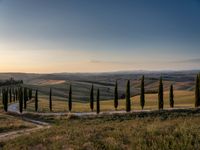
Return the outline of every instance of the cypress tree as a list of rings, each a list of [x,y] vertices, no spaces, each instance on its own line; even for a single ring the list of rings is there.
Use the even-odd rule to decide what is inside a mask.
[[[9,95],[10,103],[12,102],[12,91],[10,87],[9,91]]]
[[[140,104],[143,110],[145,103],[145,94],[144,81],[144,76],[143,74],[141,81],[141,91],[140,100]]]
[[[70,83],[69,94],[68,106],[70,113],[72,109],[72,88]]]
[[[117,110],[118,104],[118,85],[117,80],[115,84],[114,97],[115,95],[114,100],[114,106],[115,110]]]
[[[50,88],[49,103],[49,108],[51,112],[52,110],[52,89]]]
[[[8,94],[9,91],[7,89],[6,96],[6,111],[7,113],[8,105],[9,93]]]
[[[21,114],[23,111],[23,91],[21,87],[19,90],[19,94],[18,92],[19,96],[19,110]]]
[[[4,90],[2,92],[2,101],[3,107],[5,105],[5,101]]]
[[[174,96],[173,89],[173,85],[171,85],[170,88],[170,95],[169,93],[170,101],[170,107],[173,108],[174,106]]]
[[[8,89],[4,91],[3,95],[4,101],[3,99],[4,102],[4,106],[3,104],[4,108],[4,111],[7,112],[8,104]]]
[[[163,108],[164,103],[163,102],[163,88],[162,77],[160,77],[159,85],[158,96],[158,102],[159,100],[158,105],[159,110],[162,110]]]
[[[200,83],[199,79],[199,75],[197,75],[196,79],[195,92],[195,107],[198,107],[200,103],[200,90],[199,87],[200,89],[199,84],[200,84],[199,81]]]
[[[130,82],[128,79],[127,83],[126,92],[126,112],[130,112],[131,110],[131,106],[130,93]]]
[[[2,92],[2,103],[4,106],[5,100],[5,89],[3,89]]]
[[[92,112],[94,108],[94,92],[93,83],[91,88],[90,95],[90,108]]]
[[[32,89],[29,89],[29,100],[33,99],[32,98]]]
[[[15,89],[15,98],[17,102],[18,100],[18,89]]]
[[[198,74],[199,86],[199,103],[198,103],[200,107],[200,73]]]
[[[27,105],[27,99],[28,101],[27,92],[27,88],[24,88],[24,109],[26,109]]]
[[[35,95],[35,111],[38,111],[38,90],[36,90]]]
[[[96,111],[98,115],[100,112],[100,93],[98,88],[97,92],[97,96],[96,105]]]
[[[13,91],[13,99],[14,103],[16,101],[15,97],[16,99],[15,94],[15,88]]]

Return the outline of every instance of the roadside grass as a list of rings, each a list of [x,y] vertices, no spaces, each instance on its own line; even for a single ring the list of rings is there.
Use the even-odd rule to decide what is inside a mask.
[[[4,113],[0,113],[0,133],[3,133],[11,131],[15,131],[17,130],[31,128],[35,126],[29,123],[25,122],[19,118],[14,117],[6,114]]]
[[[199,149],[200,145],[200,110],[196,111],[182,111],[178,112],[174,111],[157,111],[153,113],[139,113],[140,115],[133,113],[114,115],[101,115],[96,117],[90,118],[78,118],[71,116],[63,116],[60,118],[54,118],[55,122],[50,129],[46,129],[42,131],[38,131],[33,133],[29,135],[22,136],[15,139],[0,143],[2,149],[9,150],[15,148],[16,150],[33,149],[91,149],[95,150],[102,149],[123,149],[125,150],[130,149],[134,149],[138,150],[143,149]]]
[[[174,91],[174,94],[175,108],[187,108],[194,107],[194,92],[190,91]],[[52,103],[53,107],[53,112],[68,112],[68,103],[67,99],[62,99],[58,97],[53,97]],[[145,96],[146,100],[144,109],[153,110],[154,110],[158,108],[158,98],[157,94],[146,94]],[[90,112],[90,106],[89,101],[84,103],[78,102],[74,100],[72,108],[72,112]],[[49,101],[47,96],[43,95],[39,95],[39,112],[49,112]],[[100,103],[101,111],[114,111],[113,100],[102,100]],[[132,110],[141,110],[140,103],[140,96],[136,96],[131,98],[132,106]],[[169,92],[164,92],[164,108],[169,108]],[[125,99],[120,99],[119,101],[119,105],[117,110],[125,110]],[[29,111],[34,111],[34,100],[30,102],[29,103],[27,109]],[[94,112],[96,108],[96,105],[94,102]]]

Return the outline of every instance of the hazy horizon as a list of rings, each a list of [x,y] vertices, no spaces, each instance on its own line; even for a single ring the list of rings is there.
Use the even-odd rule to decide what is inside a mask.
[[[200,0],[170,0],[166,1],[154,0],[150,1],[144,0],[104,0],[100,1],[94,0],[87,0],[83,1],[79,0],[61,0],[57,1],[51,0],[22,0],[18,1],[6,0],[0,0],[0,16],[1,20],[0,27],[0,72],[15,72],[38,73],[53,73],[68,72],[73,73],[86,72],[106,72],[147,70],[148,71],[173,70],[200,70]]]

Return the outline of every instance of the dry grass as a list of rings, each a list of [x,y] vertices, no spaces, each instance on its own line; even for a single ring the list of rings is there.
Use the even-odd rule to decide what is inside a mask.
[[[35,127],[31,124],[23,121],[19,118],[14,117],[4,114],[5,113],[0,113],[0,133],[8,132],[9,131],[13,131],[21,129],[22,129],[30,128]]]
[[[47,130],[37,132],[30,135],[20,137],[9,141],[5,143],[0,143],[3,149],[7,150],[12,149],[14,146],[16,150],[31,149],[77,149],[91,149],[95,150],[102,149],[110,149],[108,150],[116,149],[125,150],[130,149],[134,149],[138,150],[143,149],[199,149],[200,143],[200,126],[199,124],[200,120],[199,115],[199,111],[197,114],[180,112],[178,113],[172,113],[167,112],[157,115],[151,115],[147,117],[139,117],[130,115],[116,116],[105,116],[98,118],[91,118],[77,119],[73,118],[69,119],[64,118],[59,118],[53,126],[53,127]],[[167,116],[166,118],[163,116]]]

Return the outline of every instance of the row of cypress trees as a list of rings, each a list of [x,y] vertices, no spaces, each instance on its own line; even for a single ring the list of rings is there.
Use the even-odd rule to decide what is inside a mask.
[[[163,93],[164,92],[163,87],[163,83],[162,78],[161,76],[159,81],[158,96],[158,109],[161,110],[162,110],[164,106]],[[126,94],[126,111],[129,112],[131,111],[131,107],[130,90],[130,80],[127,81]],[[144,77],[143,75],[141,79],[141,83],[140,100],[140,104],[142,109],[144,109],[145,103],[145,92],[144,81]],[[174,98],[173,89],[173,85],[171,85],[170,88],[169,98],[170,106],[171,107],[173,108],[174,106]],[[117,108],[115,104],[118,104],[117,99],[116,100],[117,94],[118,94],[116,89],[118,88],[116,87],[115,88],[115,98],[114,103],[116,110]],[[117,82],[116,85],[117,86]]]
[[[94,91],[93,84],[90,92],[90,108],[92,112],[94,108]],[[69,89],[69,93],[68,104],[68,108],[71,113],[72,107],[72,87],[70,83]],[[98,88],[97,92],[96,105],[96,110],[98,114],[100,111],[100,91]],[[49,110],[52,111],[52,90],[50,87],[49,100]],[[38,109],[38,90],[36,90],[35,99],[35,111],[39,110]]]
[[[24,87],[20,87],[19,89],[18,87],[18,91],[17,94],[18,92],[19,107],[19,112],[22,113],[24,109],[25,111],[27,107],[27,101],[32,99],[32,89],[28,89],[27,87],[22,88]]]
[[[19,100],[19,111],[22,112],[24,108],[25,110],[27,105],[27,101],[32,98],[32,89],[24,88],[21,87],[14,91],[14,98],[15,100]],[[163,81],[161,76],[159,81],[158,96],[158,109],[161,110],[164,108],[164,103],[163,94],[164,90],[163,89]],[[195,98],[195,107],[196,107],[200,106],[200,75],[197,75],[196,79]],[[130,84],[130,80],[127,81],[126,90],[126,111],[129,112],[131,111],[131,103]],[[140,101],[141,108],[144,109],[145,103],[145,91],[144,76],[142,76],[141,81]],[[12,95],[12,90],[10,89],[3,89],[2,93],[2,97],[4,106],[4,110],[7,111],[8,103],[8,95]],[[116,80],[114,91],[114,107],[116,111],[118,107],[118,83]],[[92,112],[94,109],[94,86],[92,85],[90,92],[90,108]],[[169,97],[169,101],[170,107],[174,108],[174,100],[173,85],[171,85],[170,88]],[[72,109],[72,87],[70,84],[69,91],[68,106],[70,113]],[[100,111],[100,91],[98,88],[97,92],[96,103],[96,110],[98,114]],[[35,111],[38,111],[38,90],[36,90],[35,93]],[[52,110],[52,90],[50,87],[49,102],[49,108],[51,112]],[[10,103],[12,100],[12,96],[10,96]]]
[[[8,107],[8,103],[11,103],[16,101],[17,99],[17,89],[5,88],[3,89],[2,90],[2,102],[4,110],[5,111],[7,112]]]
[[[159,110],[163,109],[164,105],[163,94],[163,83],[162,78],[161,76],[159,82],[158,99],[158,108]],[[126,111],[129,112],[131,111],[131,102],[130,85],[130,80],[127,81],[126,90]],[[142,109],[144,109],[145,103],[145,93],[144,76],[142,76],[141,81],[141,85],[140,100],[140,104]],[[114,91],[114,107],[116,111],[118,107],[118,83],[116,80]],[[90,108],[93,113],[94,107],[94,88],[93,83],[90,92]],[[174,108],[174,98],[173,89],[173,85],[171,85],[170,88],[169,99],[170,107]],[[100,91],[101,90],[97,89],[96,106],[96,110],[98,114],[100,111]],[[70,84],[69,91],[68,108],[71,113],[72,107],[72,87]],[[49,104],[49,108],[51,112],[52,110],[52,90],[50,87]],[[38,103],[36,100],[36,104]],[[37,111],[37,107],[36,105],[36,109]]]

